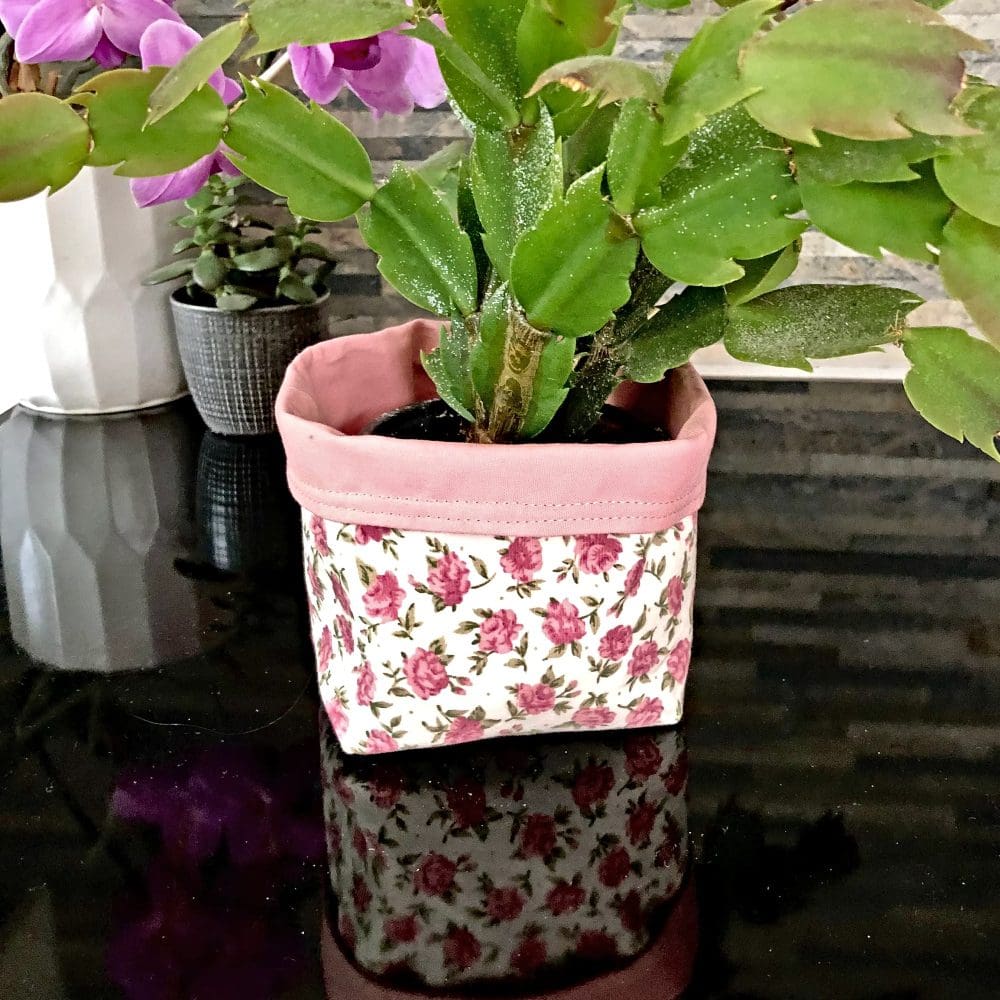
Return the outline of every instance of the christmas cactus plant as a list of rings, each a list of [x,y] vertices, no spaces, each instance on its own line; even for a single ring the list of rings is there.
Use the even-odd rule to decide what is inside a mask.
[[[91,78],[64,100],[38,92],[0,99],[0,199],[61,187],[87,163],[139,178],[181,170],[220,152],[249,177],[284,198],[298,216],[329,222],[355,215],[386,279],[413,303],[449,321],[425,365],[444,400],[467,421],[470,441],[585,440],[611,391],[622,381],[657,382],[701,347],[720,342],[738,359],[809,370],[812,360],[901,345],[913,366],[905,386],[916,408],[935,426],[1000,458],[1000,89],[967,75],[962,54],[985,46],[948,23],[941,0],[727,0],[677,58],[642,65],[612,54],[622,18],[634,4],[620,0],[249,0],[248,13],[213,32],[170,68],[118,69]],[[470,133],[469,141],[415,170],[399,165],[379,180],[361,143],[335,115],[250,71],[230,104],[213,86],[223,62],[251,60],[287,48],[301,89],[326,102],[345,84],[370,104],[394,81],[401,111],[429,101],[418,71],[435,53],[452,105]],[[811,226],[865,255],[892,254],[939,266],[944,285],[966,308],[985,340],[958,328],[925,328],[906,321],[921,300],[907,290],[869,285],[791,284],[802,236]],[[123,46],[112,0],[86,5],[92,39]],[[37,10],[22,20],[33,53],[42,51]],[[644,6],[665,11],[686,6],[684,0],[646,0]],[[384,87],[363,76],[381,66]],[[0,13],[33,4],[4,0]]]

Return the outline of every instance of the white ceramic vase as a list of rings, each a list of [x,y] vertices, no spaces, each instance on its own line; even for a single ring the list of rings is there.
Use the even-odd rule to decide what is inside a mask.
[[[52,668],[104,673],[150,668],[196,655],[202,650],[197,584],[179,571],[174,561],[187,555],[194,537],[194,442],[185,412],[172,408],[162,412],[106,418],[55,418],[17,410],[0,429],[0,544],[13,640],[34,660]]]
[[[107,170],[88,169],[50,198],[43,194],[20,202],[0,204],[0,300],[3,304],[0,365],[6,372],[7,391],[29,408],[55,413],[84,414],[122,412],[158,405],[185,395],[186,387],[168,307],[169,289],[142,287],[142,278],[169,257],[173,237],[169,225],[177,206],[139,210],[132,200],[127,180]]]

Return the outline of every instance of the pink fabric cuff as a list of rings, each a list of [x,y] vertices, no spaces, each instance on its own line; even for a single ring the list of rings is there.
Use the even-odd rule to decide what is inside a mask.
[[[689,876],[674,903],[664,926],[647,950],[626,967],[573,987],[536,994],[552,1000],[677,1000],[688,987],[693,971],[698,939],[697,908],[694,880]],[[332,1000],[428,1000],[438,994],[406,991],[383,985],[365,976],[344,953],[330,928],[328,920],[323,920],[321,948],[326,997]],[[452,1000],[475,1000],[475,991],[446,994]]]
[[[714,405],[701,377],[689,366],[676,370],[666,382],[655,385],[624,384],[612,400],[671,432],[672,441],[621,445],[571,444],[482,445],[401,440],[359,434],[361,430],[381,415],[411,403],[436,398],[436,388],[421,367],[420,354],[438,344],[439,324],[419,320],[380,332],[327,341],[306,350],[290,365],[277,401],[277,419],[287,455],[290,491],[304,508],[329,520],[410,530],[464,534],[543,537],[563,534],[656,532],[699,510],[704,498],[708,463],[717,424]]]

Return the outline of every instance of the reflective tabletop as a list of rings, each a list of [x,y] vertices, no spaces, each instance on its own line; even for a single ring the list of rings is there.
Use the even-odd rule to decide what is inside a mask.
[[[0,525],[4,587],[0,619],[0,997],[171,1000],[449,997],[816,998],[988,998],[1000,993],[1000,484],[995,467],[930,438],[897,404],[899,389],[817,388],[807,418],[798,389],[717,383],[722,428],[700,530],[696,640],[685,723],[677,728],[506,740],[372,758],[344,756],[320,711],[309,638],[297,508],[285,489],[281,446],[275,439],[225,439],[206,432],[188,404],[115,418],[62,420],[16,411],[0,423]]]

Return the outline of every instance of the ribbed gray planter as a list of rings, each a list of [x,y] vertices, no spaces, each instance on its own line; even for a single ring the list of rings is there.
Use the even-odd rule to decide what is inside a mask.
[[[329,293],[311,305],[292,305],[231,312],[187,303],[182,290],[171,296],[171,304],[183,368],[198,411],[211,431],[224,435],[259,435],[276,431],[274,405],[286,368],[298,353],[327,336]]]

